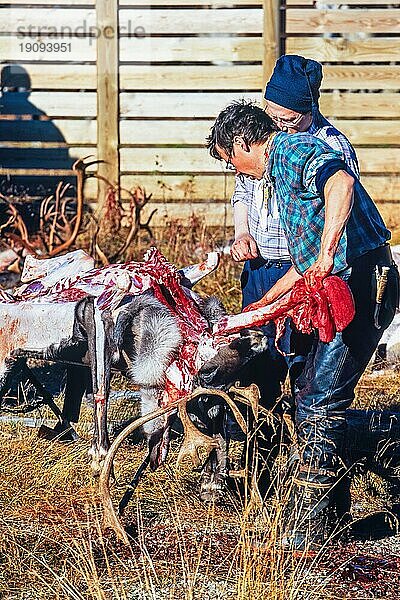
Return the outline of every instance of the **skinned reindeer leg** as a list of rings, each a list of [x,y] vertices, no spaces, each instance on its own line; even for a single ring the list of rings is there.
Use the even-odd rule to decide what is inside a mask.
[[[109,446],[109,442],[107,426],[107,405],[111,374],[111,356],[109,322],[112,317],[108,314],[102,314],[95,304],[94,298],[90,298],[86,304],[84,312],[86,329],[93,390],[94,406],[94,433],[89,454],[92,460],[91,465],[93,475],[99,475],[103,460],[107,453]]]

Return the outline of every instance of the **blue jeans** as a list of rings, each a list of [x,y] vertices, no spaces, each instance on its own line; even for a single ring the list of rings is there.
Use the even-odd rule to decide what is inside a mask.
[[[265,408],[272,409],[281,393],[281,385],[286,377],[288,368],[284,357],[275,347],[276,328],[274,323],[269,323],[262,327],[268,339],[268,350],[251,361],[241,377],[241,385],[257,384],[260,391],[260,402]],[[290,261],[266,261],[260,257],[245,262],[241,277],[242,299],[242,308],[261,299],[288,270],[292,266]],[[280,342],[280,349],[286,354],[290,354],[290,333],[288,329]]]
[[[296,426],[302,462],[308,467],[335,476],[340,466],[340,458],[344,452],[343,446],[346,430],[346,410],[351,404],[354,398],[354,389],[374,352],[384,331],[393,319],[399,300],[399,279],[397,268],[392,264],[387,286],[381,307],[379,320],[381,328],[377,328],[374,323],[375,297],[376,293],[375,264],[390,266],[390,259],[382,247],[361,257],[353,264],[348,283],[353,294],[356,312],[353,321],[342,333],[337,333],[331,343],[323,343],[317,338],[308,356],[304,370],[296,382]]]
[[[291,267],[291,261],[266,261],[260,258],[249,260],[245,262],[241,277],[242,297],[242,309],[254,302],[260,300]],[[264,332],[268,338],[268,346],[272,356],[276,359],[282,356],[277,350],[275,344],[276,329],[275,324],[271,322],[262,327]],[[279,348],[286,356],[289,361],[290,349],[290,327],[287,327],[284,335],[279,342]]]
[[[284,380],[289,369],[289,374],[293,391],[295,377],[301,372],[305,362],[305,357],[310,352],[312,338],[293,330],[288,319],[285,332],[278,345],[283,354],[278,351],[275,344],[276,328],[273,322],[265,324],[262,328],[268,339],[269,354],[273,363],[272,371],[261,373],[259,378],[256,369],[253,363],[254,381],[260,388],[261,396],[267,394],[266,386],[274,390],[275,400],[280,393],[280,385]],[[260,300],[291,267],[291,261],[267,261],[260,258],[246,261],[241,277],[242,297],[242,309],[255,301]]]

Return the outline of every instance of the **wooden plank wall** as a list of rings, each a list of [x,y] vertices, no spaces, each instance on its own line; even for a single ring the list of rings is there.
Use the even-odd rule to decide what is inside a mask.
[[[11,69],[11,86],[14,79],[18,83],[16,69],[23,70],[31,91],[4,94],[0,100],[0,152],[3,159],[2,166],[10,168],[17,161],[21,170],[48,169],[58,172],[78,158],[96,154],[97,134],[96,81],[96,37],[90,33],[90,27],[96,26],[96,13],[95,0],[14,0],[7,2],[0,0],[0,51],[2,78]],[[91,197],[95,196],[96,184],[92,181],[89,190]],[[9,164],[8,156],[14,157]]]
[[[400,162],[399,158],[400,136],[400,3],[386,0],[350,0],[343,3],[339,0],[328,0],[324,2],[309,0],[286,0],[285,24],[282,30],[282,46],[287,54],[300,54],[323,63],[324,75],[322,86],[321,108],[323,113],[347,135],[356,148],[360,161],[362,181],[377,202],[400,202]]]
[[[231,222],[229,200],[234,178],[225,172],[222,164],[210,158],[204,148],[204,140],[216,115],[230,100],[245,97],[261,101],[261,90],[264,86],[263,59],[265,48],[263,37],[263,0],[151,0],[119,0],[119,157],[122,186],[129,189],[138,184],[144,185],[159,205],[157,217],[186,216],[193,210],[206,216],[210,223]],[[400,6],[380,0],[346,1],[346,8],[336,0],[329,0],[329,8],[312,0],[288,0],[284,6],[275,0],[282,16],[280,46],[282,52],[302,54],[321,61],[325,67],[321,105],[323,112],[355,143],[361,162],[363,182],[378,201],[394,202],[400,199],[398,148],[399,144]],[[47,115],[62,134],[65,147],[74,157],[97,153],[97,86],[99,79],[96,69],[97,43],[96,0],[13,0],[12,4],[0,0],[0,55],[3,65],[18,64],[26,69],[33,84],[29,102]],[[43,52],[30,52],[22,42],[71,42],[67,53],[47,49]],[[97,186],[93,180],[86,188],[87,198],[96,198]],[[34,142],[26,140],[27,162]]]
[[[122,186],[129,189],[138,184],[144,185],[155,201],[162,203],[157,216],[178,215],[186,216],[193,210],[202,211],[212,223],[221,223],[221,204],[228,204],[233,182],[231,175],[226,175],[220,163],[211,159],[203,146],[214,117],[231,99],[246,97],[261,100],[263,49],[263,19],[262,0],[154,0],[150,3],[141,0],[120,0],[118,15],[120,32],[119,49],[119,109],[120,113],[119,154]],[[97,43],[96,34],[96,2],[92,0],[16,0],[11,4],[0,0],[0,54],[3,64],[19,64],[27,70],[33,85],[29,101],[42,110],[62,133],[65,147],[81,156],[96,152],[97,134],[97,111],[96,94],[99,78],[96,72]],[[62,41],[61,36],[48,33],[51,28],[59,33],[66,30],[66,40],[71,42],[68,53],[49,51],[34,53],[20,44],[25,41],[36,42]],[[96,198],[97,187],[92,180],[86,188],[86,197]],[[73,31],[73,39],[68,38],[68,27]],[[22,40],[20,31],[31,34]],[[31,156],[27,142],[27,165]],[[80,37],[75,36],[80,26]]]
[[[147,37],[120,37],[120,102],[121,184],[128,189],[138,183],[144,185],[156,201],[161,203],[157,217],[176,216],[186,217],[193,211],[206,217],[209,222],[220,225],[226,218],[231,222],[229,202],[233,184],[233,175],[224,173],[224,164],[210,158],[204,147],[206,137],[215,117],[231,100],[246,97],[260,100],[263,75],[263,12],[261,0],[222,0],[218,2],[195,0],[167,0],[151,2],[152,8],[134,8],[138,1],[120,0],[119,22],[127,26],[130,21],[144,28]]]

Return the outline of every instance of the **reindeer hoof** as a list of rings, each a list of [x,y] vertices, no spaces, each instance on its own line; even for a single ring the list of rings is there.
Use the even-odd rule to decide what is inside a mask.
[[[103,468],[106,452],[96,452],[91,449],[88,451],[88,455],[91,460],[91,465],[92,476],[96,478],[99,477],[101,472]]]
[[[221,503],[225,501],[228,495],[227,480],[226,474],[220,473],[216,474],[205,470],[202,474],[200,481],[200,499],[205,503]]]

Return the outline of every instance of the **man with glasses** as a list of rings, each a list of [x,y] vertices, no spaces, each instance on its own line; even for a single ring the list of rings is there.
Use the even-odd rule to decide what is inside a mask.
[[[235,261],[245,261],[241,280],[243,308],[260,299],[291,267],[291,260],[283,228],[280,221],[278,207],[271,183],[264,179],[257,180],[237,172],[232,203],[234,212],[235,238],[231,248],[231,255]],[[328,122],[319,111],[318,103],[322,74],[321,63],[295,55],[286,55],[279,58],[265,90],[266,112],[278,129],[290,134],[306,132],[324,141],[339,152],[356,177],[360,177],[356,154],[348,139]],[[275,347],[275,326],[271,324],[266,327],[273,366],[268,381],[269,394],[276,393],[275,398],[280,394],[280,382],[285,378],[288,364],[292,384],[303,368],[305,355],[312,340],[295,332],[291,335],[289,330],[280,343],[280,348],[286,356],[286,363]],[[254,374],[255,381],[260,384],[262,396],[268,393],[264,375],[266,369],[260,356],[259,367]],[[230,170],[235,170],[229,154],[226,167]]]
[[[291,492],[284,545],[299,550],[318,548],[326,539],[331,527],[339,527],[337,493],[341,475],[346,427],[346,411],[354,398],[354,389],[378,344],[383,332],[393,319],[399,299],[399,277],[392,259],[388,242],[390,235],[374,203],[339,153],[313,135],[276,132],[273,122],[265,112],[250,103],[233,103],[220,113],[207,140],[212,157],[225,161],[229,158],[238,173],[260,180],[266,178],[273,187],[292,265],[255,306],[270,304],[287,292],[303,277],[308,287],[318,287],[329,274],[336,274],[349,284],[355,303],[355,318],[342,333],[337,333],[331,342],[322,342],[317,335],[301,375],[296,382],[295,406],[295,422],[300,464]],[[387,285],[380,306],[376,301],[377,274],[384,273],[387,278]]]

